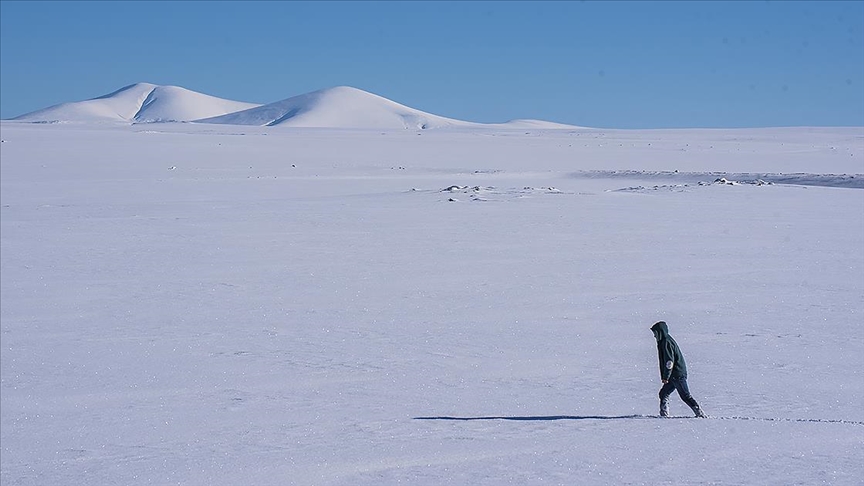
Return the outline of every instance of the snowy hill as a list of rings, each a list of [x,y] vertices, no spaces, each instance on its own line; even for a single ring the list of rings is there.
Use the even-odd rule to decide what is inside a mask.
[[[490,124],[476,123],[430,114],[353,87],[342,86],[315,91],[264,105],[226,100],[175,86],[160,86],[147,83],[138,83],[97,98],[84,101],[59,104],[14,118],[13,120],[37,123],[67,123],[108,122],[131,123],[166,122],[196,122],[212,124],[329,128],[390,129],[419,129],[453,127],[532,129],[571,129],[580,127],[537,120],[515,120],[504,123]]]
[[[406,106],[380,96],[350,86],[340,86],[312,92],[244,111],[203,120],[198,122],[238,125],[271,126],[277,125],[295,127],[322,128],[414,129],[454,127],[540,128],[577,128],[573,126],[535,120],[517,120],[500,124],[483,124],[449,118],[428,113]]]
[[[587,128],[589,127],[584,127],[558,123],[541,120],[529,119],[516,119],[505,123],[495,124],[486,124],[485,126],[500,128],[538,129],[566,129]],[[475,125],[484,126],[481,124],[473,124]]]
[[[100,97],[84,101],[59,104],[14,118],[18,121],[49,123],[66,122],[114,122],[137,123],[175,121],[181,122],[217,116],[260,106],[256,104],[227,100],[196,92],[178,86],[160,86],[148,83],[137,83]]]
[[[296,127],[363,128],[386,129],[421,128],[436,128],[454,126],[471,126],[471,123],[430,114],[405,106],[382,97],[353,87],[341,86],[316,91],[247,110],[199,121],[209,123],[240,125],[271,126],[278,125]]]

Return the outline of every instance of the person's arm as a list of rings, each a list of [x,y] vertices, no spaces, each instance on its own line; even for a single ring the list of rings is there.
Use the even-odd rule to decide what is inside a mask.
[[[674,367],[674,350],[671,343],[666,342],[662,348],[661,365],[662,363],[661,374],[661,380],[664,384],[668,382]]]

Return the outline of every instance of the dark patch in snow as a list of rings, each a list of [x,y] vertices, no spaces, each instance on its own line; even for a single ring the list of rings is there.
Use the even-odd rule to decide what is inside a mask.
[[[576,178],[607,179],[619,178],[623,179],[658,180],[677,181],[679,186],[690,184],[705,185],[717,184],[730,185],[754,185],[758,186],[778,184],[864,189],[864,174],[824,174],[802,173],[737,173],[715,172],[684,172],[674,171],[595,170],[571,173],[569,177]]]
[[[520,189],[516,188],[507,189],[503,189],[492,186],[474,186],[452,185],[437,191],[443,193],[460,193],[465,195],[474,201],[504,200],[540,196],[554,194],[565,194],[564,192],[554,187],[543,187],[537,188],[529,186],[525,186]],[[451,197],[450,201],[459,201]],[[416,193],[416,188],[411,191]]]

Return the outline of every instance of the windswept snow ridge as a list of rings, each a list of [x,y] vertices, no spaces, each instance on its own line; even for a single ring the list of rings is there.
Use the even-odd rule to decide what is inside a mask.
[[[150,93],[139,111],[133,119],[137,122],[154,122],[191,121],[260,106],[256,104],[227,100],[188,90],[184,88],[173,86],[156,86]]]

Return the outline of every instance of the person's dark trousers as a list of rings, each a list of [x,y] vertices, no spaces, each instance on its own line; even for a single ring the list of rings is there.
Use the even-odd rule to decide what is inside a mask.
[[[677,390],[681,399],[689,406],[693,408],[699,407],[695,399],[691,395],[687,383],[686,378],[670,378],[663,386],[660,391],[659,395],[661,402],[666,402],[673,391]]]
[[[659,392],[660,402],[660,415],[664,417],[668,416],[668,399],[673,390],[677,390],[681,398],[693,411],[697,417],[704,417],[706,416],[694,398],[690,394],[688,386],[685,378],[670,379],[663,386]]]

